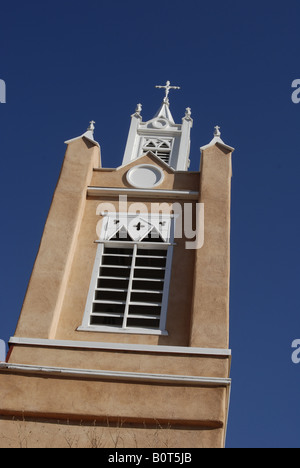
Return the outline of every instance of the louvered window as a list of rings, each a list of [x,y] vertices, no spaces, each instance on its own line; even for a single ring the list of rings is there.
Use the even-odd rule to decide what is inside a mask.
[[[86,329],[111,332],[167,334],[165,330],[173,245],[165,240],[164,235],[168,230],[166,219],[161,224],[161,232],[144,218],[132,219],[129,227],[114,219],[109,219],[106,228],[105,232],[111,234],[110,226],[122,224],[108,240],[99,241],[98,249],[83,326],[78,329]],[[136,233],[140,233],[141,238],[137,241],[132,238]]]
[[[151,151],[163,161],[168,164],[170,163],[170,160],[173,143],[173,139],[168,139],[148,138],[150,139],[145,139],[143,143],[143,154],[145,154],[149,151]]]

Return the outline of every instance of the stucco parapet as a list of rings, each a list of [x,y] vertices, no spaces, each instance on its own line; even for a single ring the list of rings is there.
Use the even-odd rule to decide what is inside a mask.
[[[171,424],[191,425],[217,427],[224,427],[226,423],[227,412],[226,403],[226,396],[231,380],[207,379],[194,385],[187,385],[177,382],[138,382],[116,378],[82,374],[60,373],[52,369],[26,371],[25,367],[5,369],[1,365],[0,372],[0,384],[3,397],[0,403],[0,414],[33,414],[63,418],[66,414],[70,419],[79,417],[83,419],[120,418],[124,420],[141,421],[167,421]]]

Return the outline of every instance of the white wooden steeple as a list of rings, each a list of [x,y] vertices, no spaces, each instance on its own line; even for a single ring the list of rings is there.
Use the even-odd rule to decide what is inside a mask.
[[[152,153],[175,171],[184,171],[188,170],[189,164],[190,142],[190,133],[193,123],[191,116],[191,109],[187,108],[181,124],[176,124],[170,110],[169,95],[170,89],[180,89],[179,87],[171,86],[169,80],[165,86],[157,86],[157,88],[164,88],[166,93],[162,105],[151,120],[143,122],[141,114],[142,109],[142,105],[138,104],[135,112],[131,117],[132,119],[123,160],[123,165],[127,164],[151,151]]]

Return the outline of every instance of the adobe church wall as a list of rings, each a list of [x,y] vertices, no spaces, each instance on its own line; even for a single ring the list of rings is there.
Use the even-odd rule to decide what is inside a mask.
[[[81,325],[85,308],[97,247],[95,241],[98,237],[96,231],[97,225],[102,218],[97,213],[98,205],[106,202],[116,206],[117,211],[119,202],[118,198],[108,199],[92,199],[87,201],[83,218],[78,236],[77,244],[73,259],[72,268],[66,289],[65,299],[62,305],[59,324],[55,335],[55,339],[87,341],[100,341],[125,343],[156,344],[180,346],[188,346],[189,342],[191,305],[192,307],[194,265],[195,251],[185,249],[185,238],[175,240],[176,245],[174,250],[167,321],[167,329],[170,336],[135,335],[94,332],[80,332],[76,329]],[[143,204],[150,213],[154,206],[148,201],[142,200]],[[138,201],[128,199],[128,210],[129,208]],[[165,208],[169,210],[171,205],[170,200],[165,200]],[[184,202],[176,201],[183,205]]]
[[[226,388],[220,387],[209,387],[170,385],[121,382],[102,381],[95,379],[68,378],[59,376],[23,375],[1,372],[0,381],[3,397],[0,406],[1,417],[15,416],[16,419],[31,418],[36,420],[41,418],[52,419],[57,428],[58,421],[64,419],[80,421],[119,422],[141,426],[148,425],[153,428],[158,424],[176,428],[173,432],[186,428],[197,428],[224,429],[226,418]],[[2,427],[9,427],[4,418]],[[189,440],[183,440],[182,443],[191,444]],[[174,407],[174,401],[181,402]],[[4,428],[7,437],[9,430]]]
[[[178,428],[173,429],[171,425],[162,425],[157,422],[151,428],[148,424],[128,425],[121,420],[115,423],[91,421],[87,422],[78,422],[67,420],[56,420],[54,425],[52,420],[36,420],[20,417],[18,418],[0,418],[0,448],[134,448],[164,449],[177,447],[184,448],[220,448],[223,444],[223,429],[201,428],[196,427]]]

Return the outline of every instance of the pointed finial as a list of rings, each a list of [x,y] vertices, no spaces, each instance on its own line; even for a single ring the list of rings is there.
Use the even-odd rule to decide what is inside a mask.
[[[142,120],[141,111],[142,113],[142,104],[140,103],[136,105],[135,113],[131,115],[131,117],[135,117],[141,120]]]
[[[214,135],[215,137],[219,137],[221,136],[220,127],[218,126],[213,127],[215,128]]]
[[[142,111],[142,104],[140,103],[138,104],[137,105],[136,110],[136,114],[140,115]]]
[[[170,85],[170,81],[167,81],[165,86],[157,85],[156,88],[164,88],[165,90],[165,97],[163,101],[165,104],[169,105],[169,98],[168,98],[170,90],[173,89],[180,89],[180,87],[176,86],[172,86]]]
[[[192,108],[188,107],[187,106],[185,114],[185,118],[190,118],[191,116],[191,109]]]
[[[93,132],[94,132],[95,128],[95,124],[96,122],[92,120],[91,122],[90,120],[90,124],[87,130]]]

